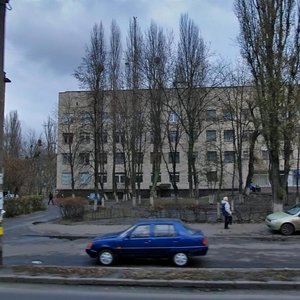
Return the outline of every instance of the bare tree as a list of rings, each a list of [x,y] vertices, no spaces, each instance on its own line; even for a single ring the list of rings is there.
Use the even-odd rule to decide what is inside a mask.
[[[145,39],[144,63],[143,68],[145,75],[146,84],[149,91],[149,127],[151,134],[151,142],[153,143],[152,160],[152,169],[150,197],[150,204],[153,205],[153,200],[157,195],[157,184],[160,176],[161,158],[163,141],[164,109],[167,95],[166,88],[168,87],[172,63],[171,57],[172,57],[171,47],[172,43],[172,35],[167,36],[163,29],[158,27],[154,22],[152,22],[146,34]]]
[[[257,134],[253,135],[255,128],[258,133],[259,132],[254,119],[254,101],[252,97],[251,88],[249,85],[249,80],[246,75],[246,71],[241,66],[237,66],[235,70],[230,69],[225,75],[229,88],[224,88],[224,97],[222,97],[223,115],[223,121],[230,124],[233,134],[234,165],[232,185],[232,189],[234,191],[235,177],[237,177],[238,183],[239,200],[243,203],[243,193],[244,189],[243,176],[243,165],[244,151],[249,154],[249,142],[252,140],[251,155],[253,155],[255,142],[258,136]],[[250,185],[251,182],[247,182],[246,187]],[[235,174],[235,168],[237,171],[237,176]],[[253,166],[254,161],[250,160]],[[251,156],[246,155],[246,159]],[[251,166],[248,170],[252,170]]]
[[[128,158],[130,175],[130,182],[133,206],[135,206],[137,197],[136,188],[136,177],[138,165],[136,158],[143,146],[141,143],[145,140],[141,137],[145,134],[145,103],[142,94],[139,90],[141,88],[143,79],[142,66],[143,37],[140,29],[137,23],[137,19],[135,16],[131,22],[130,20],[129,29],[129,35],[127,41],[126,61],[127,87],[132,91],[131,96],[127,103],[128,107],[128,111],[127,118],[129,122],[129,130],[126,135],[130,144],[130,150]]]
[[[43,177],[44,187],[47,192],[53,191],[56,185],[56,156],[57,134],[57,126],[55,121],[48,116],[48,120],[44,124],[44,133],[45,143],[42,155],[43,163]]]
[[[93,163],[94,171],[94,187],[96,195],[99,193],[99,184],[104,195],[103,182],[99,178],[99,171],[104,174],[104,161],[99,156],[100,154],[105,152],[104,146],[106,137],[107,111],[107,104],[104,96],[104,92],[107,80],[106,72],[105,68],[107,63],[106,58],[107,54],[104,35],[104,29],[101,22],[99,25],[95,24],[92,31],[90,41],[90,45],[86,47],[86,53],[82,60],[81,64],[74,73],[75,78],[79,81],[82,87],[89,89],[88,96],[89,106],[92,107],[91,116],[90,114],[93,133],[94,149],[93,155],[94,165]],[[102,206],[104,206],[104,199],[102,199]]]
[[[182,125],[178,117],[177,113],[175,113],[177,106],[176,99],[175,101],[169,98],[168,97],[167,107],[173,107],[173,111],[165,111],[165,121],[164,125],[165,131],[163,136],[164,142],[164,146],[166,143],[170,153],[163,153],[163,157],[165,164],[174,193],[175,201],[177,204],[178,196],[179,192],[177,182],[181,181],[180,180],[180,175],[178,171],[178,165],[180,162],[180,151],[178,151],[182,148],[181,141],[183,136],[184,130]],[[173,105],[170,104],[173,102]]]
[[[5,153],[11,156],[15,157],[19,157],[22,153],[22,141],[21,124],[18,116],[18,112],[16,111],[11,111],[7,117],[6,116],[4,127],[4,145]]]
[[[26,176],[24,172],[25,167],[22,158],[21,160],[22,150],[22,141],[21,124],[18,115],[17,111],[11,111],[5,120],[4,127],[4,168],[5,172],[4,181],[4,188],[16,194],[20,192],[22,185],[24,185]]]
[[[112,154],[113,158],[112,165],[112,180],[113,192],[114,198],[118,201],[117,191],[116,176],[116,157],[117,153],[116,140],[118,127],[120,118],[119,108],[120,106],[119,99],[117,91],[121,88],[121,67],[120,65],[122,52],[121,39],[121,33],[119,28],[115,21],[112,21],[111,28],[110,46],[109,65],[109,75],[110,87],[112,92],[112,96],[110,108],[112,125],[111,127],[112,135]]]
[[[299,1],[295,0],[275,0],[271,1],[257,0],[236,0],[234,6],[236,15],[240,24],[240,36],[238,40],[241,48],[241,52],[249,67],[253,77],[256,95],[255,96],[259,110],[262,122],[262,134],[264,138],[269,152],[270,166],[270,180],[272,188],[274,211],[282,209],[282,200],[286,198],[285,188],[285,184],[280,178],[280,166],[279,162],[280,158],[281,142],[285,143],[284,150],[287,163],[285,167],[285,175],[289,170],[288,162],[287,160],[290,155],[291,144],[293,140],[292,136],[286,134],[292,132],[296,123],[295,116],[295,103],[297,99],[294,95],[299,68],[299,36],[300,32],[299,13]],[[287,176],[284,177],[286,182]]]
[[[178,46],[178,53],[175,73],[174,86],[177,92],[178,106],[178,114],[188,140],[187,154],[188,158],[188,179],[190,196],[194,196],[198,197],[198,192],[199,180],[195,163],[194,154],[194,148],[196,141],[204,129],[204,124],[203,115],[208,105],[217,95],[213,88],[219,86],[221,82],[218,77],[216,70],[209,61],[209,53],[208,48],[199,33],[199,29],[187,14],[182,14],[180,21],[180,40]]]

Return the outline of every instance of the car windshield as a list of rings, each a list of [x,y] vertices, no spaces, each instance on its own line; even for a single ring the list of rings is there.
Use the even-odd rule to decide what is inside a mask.
[[[300,211],[300,206],[295,206],[285,212],[288,214],[291,215],[295,215],[299,213]]]
[[[128,232],[130,232],[133,228],[135,225],[131,226],[125,230],[126,231],[121,232],[120,237],[123,238],[127,236]]]

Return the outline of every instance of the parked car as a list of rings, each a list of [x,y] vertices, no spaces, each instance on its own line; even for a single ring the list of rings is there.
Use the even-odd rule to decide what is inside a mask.
[[[122,232],[106,234],[95,238],[92,242],[87,245],[86,251],[89,256],[93,258],[97,258],[101,264],[107,266],[113,264],[117,258],[121,257],[142,258],[171,258],[176,266],[183,266],[187,265],[191,256],[199,256],[206,255],[208,248],[208,242],[202,231],[192,229],[180,220],[174,219],[150,219],[142,220]]]
[[[90,193],[87,197],[88,201],[89,199],[90,204],[94,204],[94,201],[97,200],[97,204],[100,205],[101,205],[102,199],[101,195],[99,194],[101,193],[97,193],[94,192]]]
[[[15,194],[8,192],[4,192],[4,198],[5,200],[14,199],[15,198]]]
[[[260,186],[256,184],[250,183],[249,188],[251,191],[256,193],[257,192],[261,192],[261,187]]]
[[[298,204],[287,210],[282,212],[276,212],[269,215],[267,217],[265,221],[268,227],[273,230],[275,231],[279,231],[284,235],[291,235],[296,231],[300,231],[300,205]]]

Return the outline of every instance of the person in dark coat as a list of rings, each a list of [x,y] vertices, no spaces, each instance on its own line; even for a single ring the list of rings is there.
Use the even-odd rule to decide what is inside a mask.
[[[50,192],[48,198],[48,206],[51,202],[53,206],[54,205],[53,196],[52,192]]]

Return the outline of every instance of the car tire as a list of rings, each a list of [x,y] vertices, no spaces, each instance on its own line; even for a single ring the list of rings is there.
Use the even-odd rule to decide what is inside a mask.
[[[177,252],[179,253],[174,254],[173,259],[174,264],[179,267],[183,267],[187,265],[189,261],[189,259],[187,255],[188,254],[186,254],[182,252]]]
[[[112,251],[108,249],[106,249],[99,252],[98,259],[100,264],[103,265],[107,266],[112,265],[115,259],[115,257]]]
[[[289,223],[285,223],[281,226],[280,231],[283,235],[291,235],[293,234],[295,230],[293,225]]]

